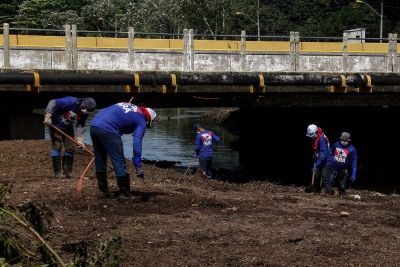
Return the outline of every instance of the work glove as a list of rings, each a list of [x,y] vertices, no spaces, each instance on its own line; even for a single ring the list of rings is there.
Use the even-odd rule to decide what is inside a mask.
[[[350,180],[352,184],[353,183],[356,181],[356,177],[355,176],[351,176]]]
[[[45,117],[43,123],[49,126],[51,126],[52,122],[52,118],[51,120],[52,114],[48,112],[45,114]]]
[[[311,171],[313,172],[317,172],[318,170],[318,168],[314,166]]]
[[[85,146],[84,142],[83,144],[83,139],[80,137],[78,137],[75,139],[77,143],[78,143],[80,147],[84,148]]]
[[[76,131],[77,135],[76,133],[76,139],[75,139],[78,144],[83,148],[85,147],[85,145],[83,141],[83,129],[82,127],[78,127]]]
[[[139,178],[143,180],[144,178],[144,174],[142,168],[138,167],[137,169],[136,167],[136,176]]]

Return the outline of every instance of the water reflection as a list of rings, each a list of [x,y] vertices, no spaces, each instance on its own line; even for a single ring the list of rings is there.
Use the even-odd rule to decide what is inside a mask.
[[[176,166],[184,167],[189,165],[194,158],[195,154],[194,146],[196,134],[193,129],[193,125],[200,120],[203,113],[216,111],[219,108],[164,108],[155,110],[160,115],[160,120],[152,125],[152,129],[147,129],[143,141],[142,159],[161,161],[174,161],[179,162]],[[216,126],[209,130],[213,130],[221,139],[221,143],[215,144],[215,153],[214,157],[213,168],[235,170],[240,169],[239,158],[239,153],[230,148],[230,144],[239,138],[232,134],[222,127]],[[132,135],[122,135],[125,155],[126,158],[132,158]],[[85,126],[84,141],[86,143],[91,144],[89,128]],[[45,139],[50,140],[47,127],[46,126]],[[192,166],[198,168],[198,162],[196,159]],[[90,125],[92,117],[89,117],[86,126]]]

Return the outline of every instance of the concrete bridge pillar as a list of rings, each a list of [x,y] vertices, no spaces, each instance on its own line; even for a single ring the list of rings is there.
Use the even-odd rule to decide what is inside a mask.
[[[188,70],[193,71],[194,69],[194,60],[195,62],[194,55],[194,33],[193,29],[190,29],[189,32],[189,48],[190,64],[190,69]]]
[[[300,48],[299,39],[299,32],[295,32],[291,31],[290,34],[290,71],[298,71],[299,69],[299,54]]]
[[[71,30],[71,26],[69,25],[64,25],[65,35],[65,46],[66,44],[65,57],[66,69],[72,69],[72,45]]]
[[[188,29],[184,29],[183,31],[184,37],[183,36],[184,45],[183,43],[184,54],[184,58],[182,64],[183,71],[189,71],[190,69],[190,56],[189,39],[189,31]]]
[[[388,48],[387,63],[387,67],[386,71],[389,72],[398,72],[398,67],[397,48],[397,34],[395,34],[389,33],[388,38]]]
[[[342,70],[343,72],[347,72],[348,70],[348,35],[347,33],[343,33],[343,37],[342,54]]]
[[[72,36],[72,66],[74,70],[78,69],[78,53],[77,36],[77,27],[76,25],[72,25],[71,38]]]
[[[3,55],[3,67],[6,68],[10,68],[10,51],[9,32],[9,25],[8,23],[4,23],[3,26],[3,48],[4,46]]]
[[[245,71],[246,69],[246,31],[241,31],[241,35],[240,50],[240,71]]]
[[[184,55],[183,70],[186,71],[193,71],[194,69],[194,48],[193,33],[193,29],[187,30],[189,29],[184,29]]]
[[[133,27],[129,27],[128,30],[128,47],[129,67],[130,70],[135,70],[135,56],[134,39],[134,33],[135,35],[134,29]]]

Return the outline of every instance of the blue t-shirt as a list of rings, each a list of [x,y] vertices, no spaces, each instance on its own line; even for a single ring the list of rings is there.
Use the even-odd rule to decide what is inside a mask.
[[[135,167],[141,167],[142,141],[144,135],[146,130],[146,119],[140,108],[133,104],[125,102],[121,102],[110,106],[103,109],[98,112],[94,117],[92,121],[91,126],[97,127],[109,132],[119,135],[132,133],[133,137],[133,156],[132,160],[134,163]]]
[[[215,142],[220,142],[220,138],[211,131],[205,130],[197,134],[196,138],[195,147],[196,152],[199,158],[203,158],[212,157],[214,152],[213,145],[213,140],[217,141]]]
[[[78,98],[70,96],[56,99],[55,100],[56,103],[52,112],[52,120],[54,125],[60,129],[64,131],[73,132],[73,124],[76,119],[77,127],[84,127],[86,121],[89,115],[85,114],[82,114],[80,110],[78,102]]]
[[[318,143],[318,148],[316,152],[316,161],[314,165],[315,167],[321,169],[324,165],[331,166],[334,164],[334,161],[331,149],[329,147],[329,143],[327,138],[324,134],[319,138]]]
[[[334,158],[334,168],[337,170],[343,170],[351,168],[352,170],[352,176],[356,177],[357,171],[357,153],[356,148],[352,145],[350,144],[346,146],[342,146],[340,142],[341,141],[334,143],[332,147],[332,151]]]

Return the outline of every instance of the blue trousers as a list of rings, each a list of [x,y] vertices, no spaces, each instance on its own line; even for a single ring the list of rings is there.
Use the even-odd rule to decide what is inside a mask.
[[[199,163],[200,167],[206,175],[208,179],[213,179],[212,170],[212,165],[213,157],[211,156],[212,157],[199,158]]]
[[[90,133],[93,145],[94,152],[95,156],[95,160],[96,172],[101,173],[107,172],[107,155],[109,155],[111,159],[114,169],[116,177],[126,176],[127,172],[127,169],[123,149],[123,145],[122,140],[120,135],[109,132],[97,127],[93,126],[90,129]]]

